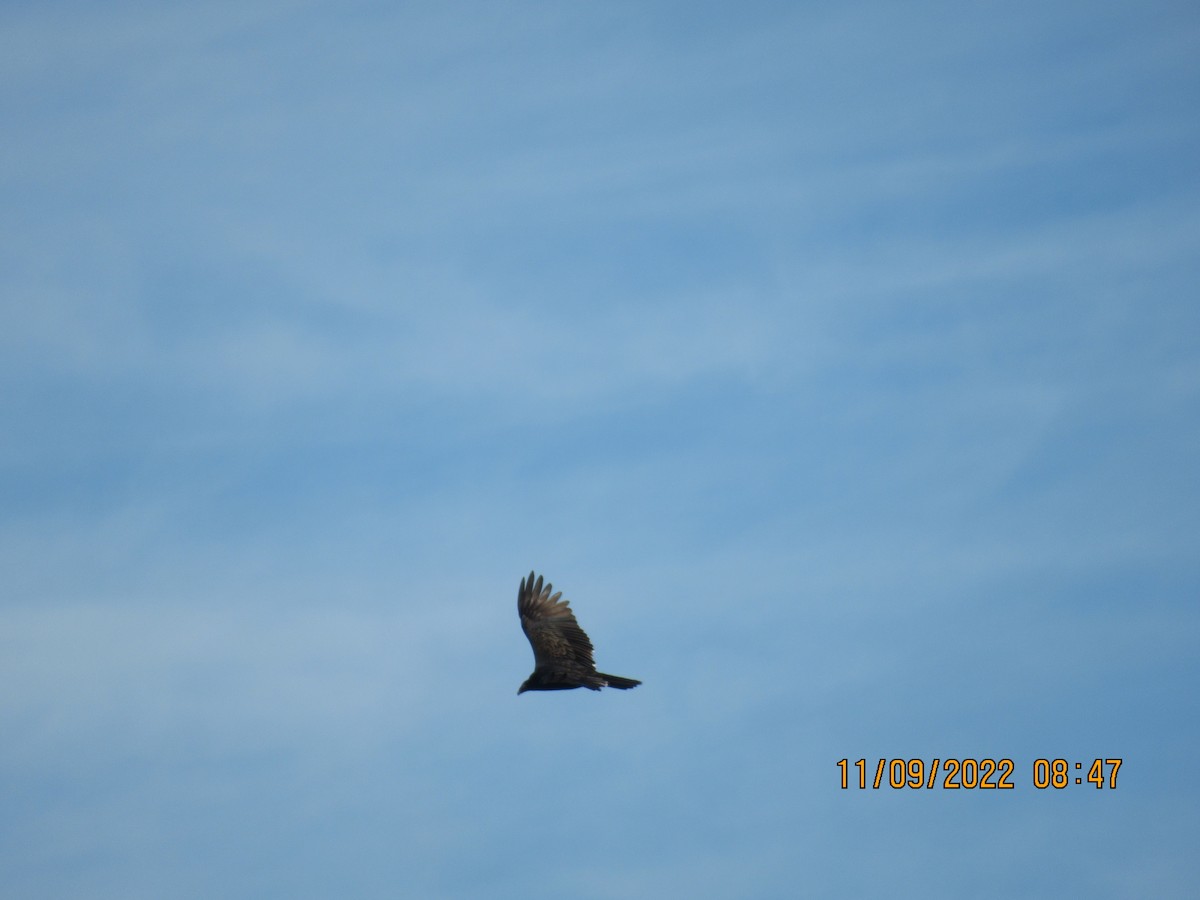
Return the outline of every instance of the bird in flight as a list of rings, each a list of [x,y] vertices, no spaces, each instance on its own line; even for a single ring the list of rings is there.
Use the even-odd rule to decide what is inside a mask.
[[[588,637],[579,625],[567,601],[561,599],[561,592],[551,595],[552,585],[538,576],[535,582],[532,570],[527,580],[522,578],[518,594],[518,610],[523,630],[532,647],[535,659],[534,671],[518,690],[518,694],[532,690],[565,690],[583,687],[597,691],[606,686],[626,690],[641,684],[638,680],[597,672],[593,659],[593,647]]]

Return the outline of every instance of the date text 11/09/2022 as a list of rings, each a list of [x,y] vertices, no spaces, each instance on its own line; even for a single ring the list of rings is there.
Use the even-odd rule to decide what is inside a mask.
[[[872,768],[864,758],[856,761],[841,759],[836,764],[840,772],[840,787],[912,789],[1014,789],[1015,764],[1012,759],[935,758],[927,762],[921,759],[879,759]],[[1117,775],[1123,761],[1119,758],[1096,759],[1081,761],[1039,758],[1033,761],[1031,784],[1038,789],[1062,789],[1071,786],[1091,785],[1096,789],[1116,789]]]

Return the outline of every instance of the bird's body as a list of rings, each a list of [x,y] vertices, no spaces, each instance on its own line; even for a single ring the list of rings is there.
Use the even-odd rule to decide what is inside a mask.
[[[583,687],[597,691],[606,686],[625,690],[639,685],[641,681],[597,672],[593,659],[593,648],[588,637],[579,625],[567,601],[561,599],[561,592],[551,595],[552,585],[538,576],[536,582],[532,571],[527,579],[522,579],[518,595],[518,610],[523,630],[533,649],[535,660],[534,671],[518,690],[518,694],[531,690],[565,690]]]

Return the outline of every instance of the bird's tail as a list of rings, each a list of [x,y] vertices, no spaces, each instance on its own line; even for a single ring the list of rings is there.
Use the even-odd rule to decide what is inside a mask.
[[[600,673],[597,673],[605,682],[608,687],[624,690],[630,689],[643,683],[638,680]]]

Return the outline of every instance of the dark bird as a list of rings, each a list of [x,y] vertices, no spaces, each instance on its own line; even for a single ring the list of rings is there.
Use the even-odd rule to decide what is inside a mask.
[[[579,625],[567,601],[561,599],[561,592],[551,595],[552,585],[538,576],[535,583],[533,571],[527,579],[522,579],[518,594],[518,610],[523,630],[532,647],[535,659],[534,671],[518,690],[518,694],[531,690],[565,690],[583,687],[597,691],[606,686],[626,690],[641,684],[638,680],[597,672],[593,659],[593,647],[588,637]]]

